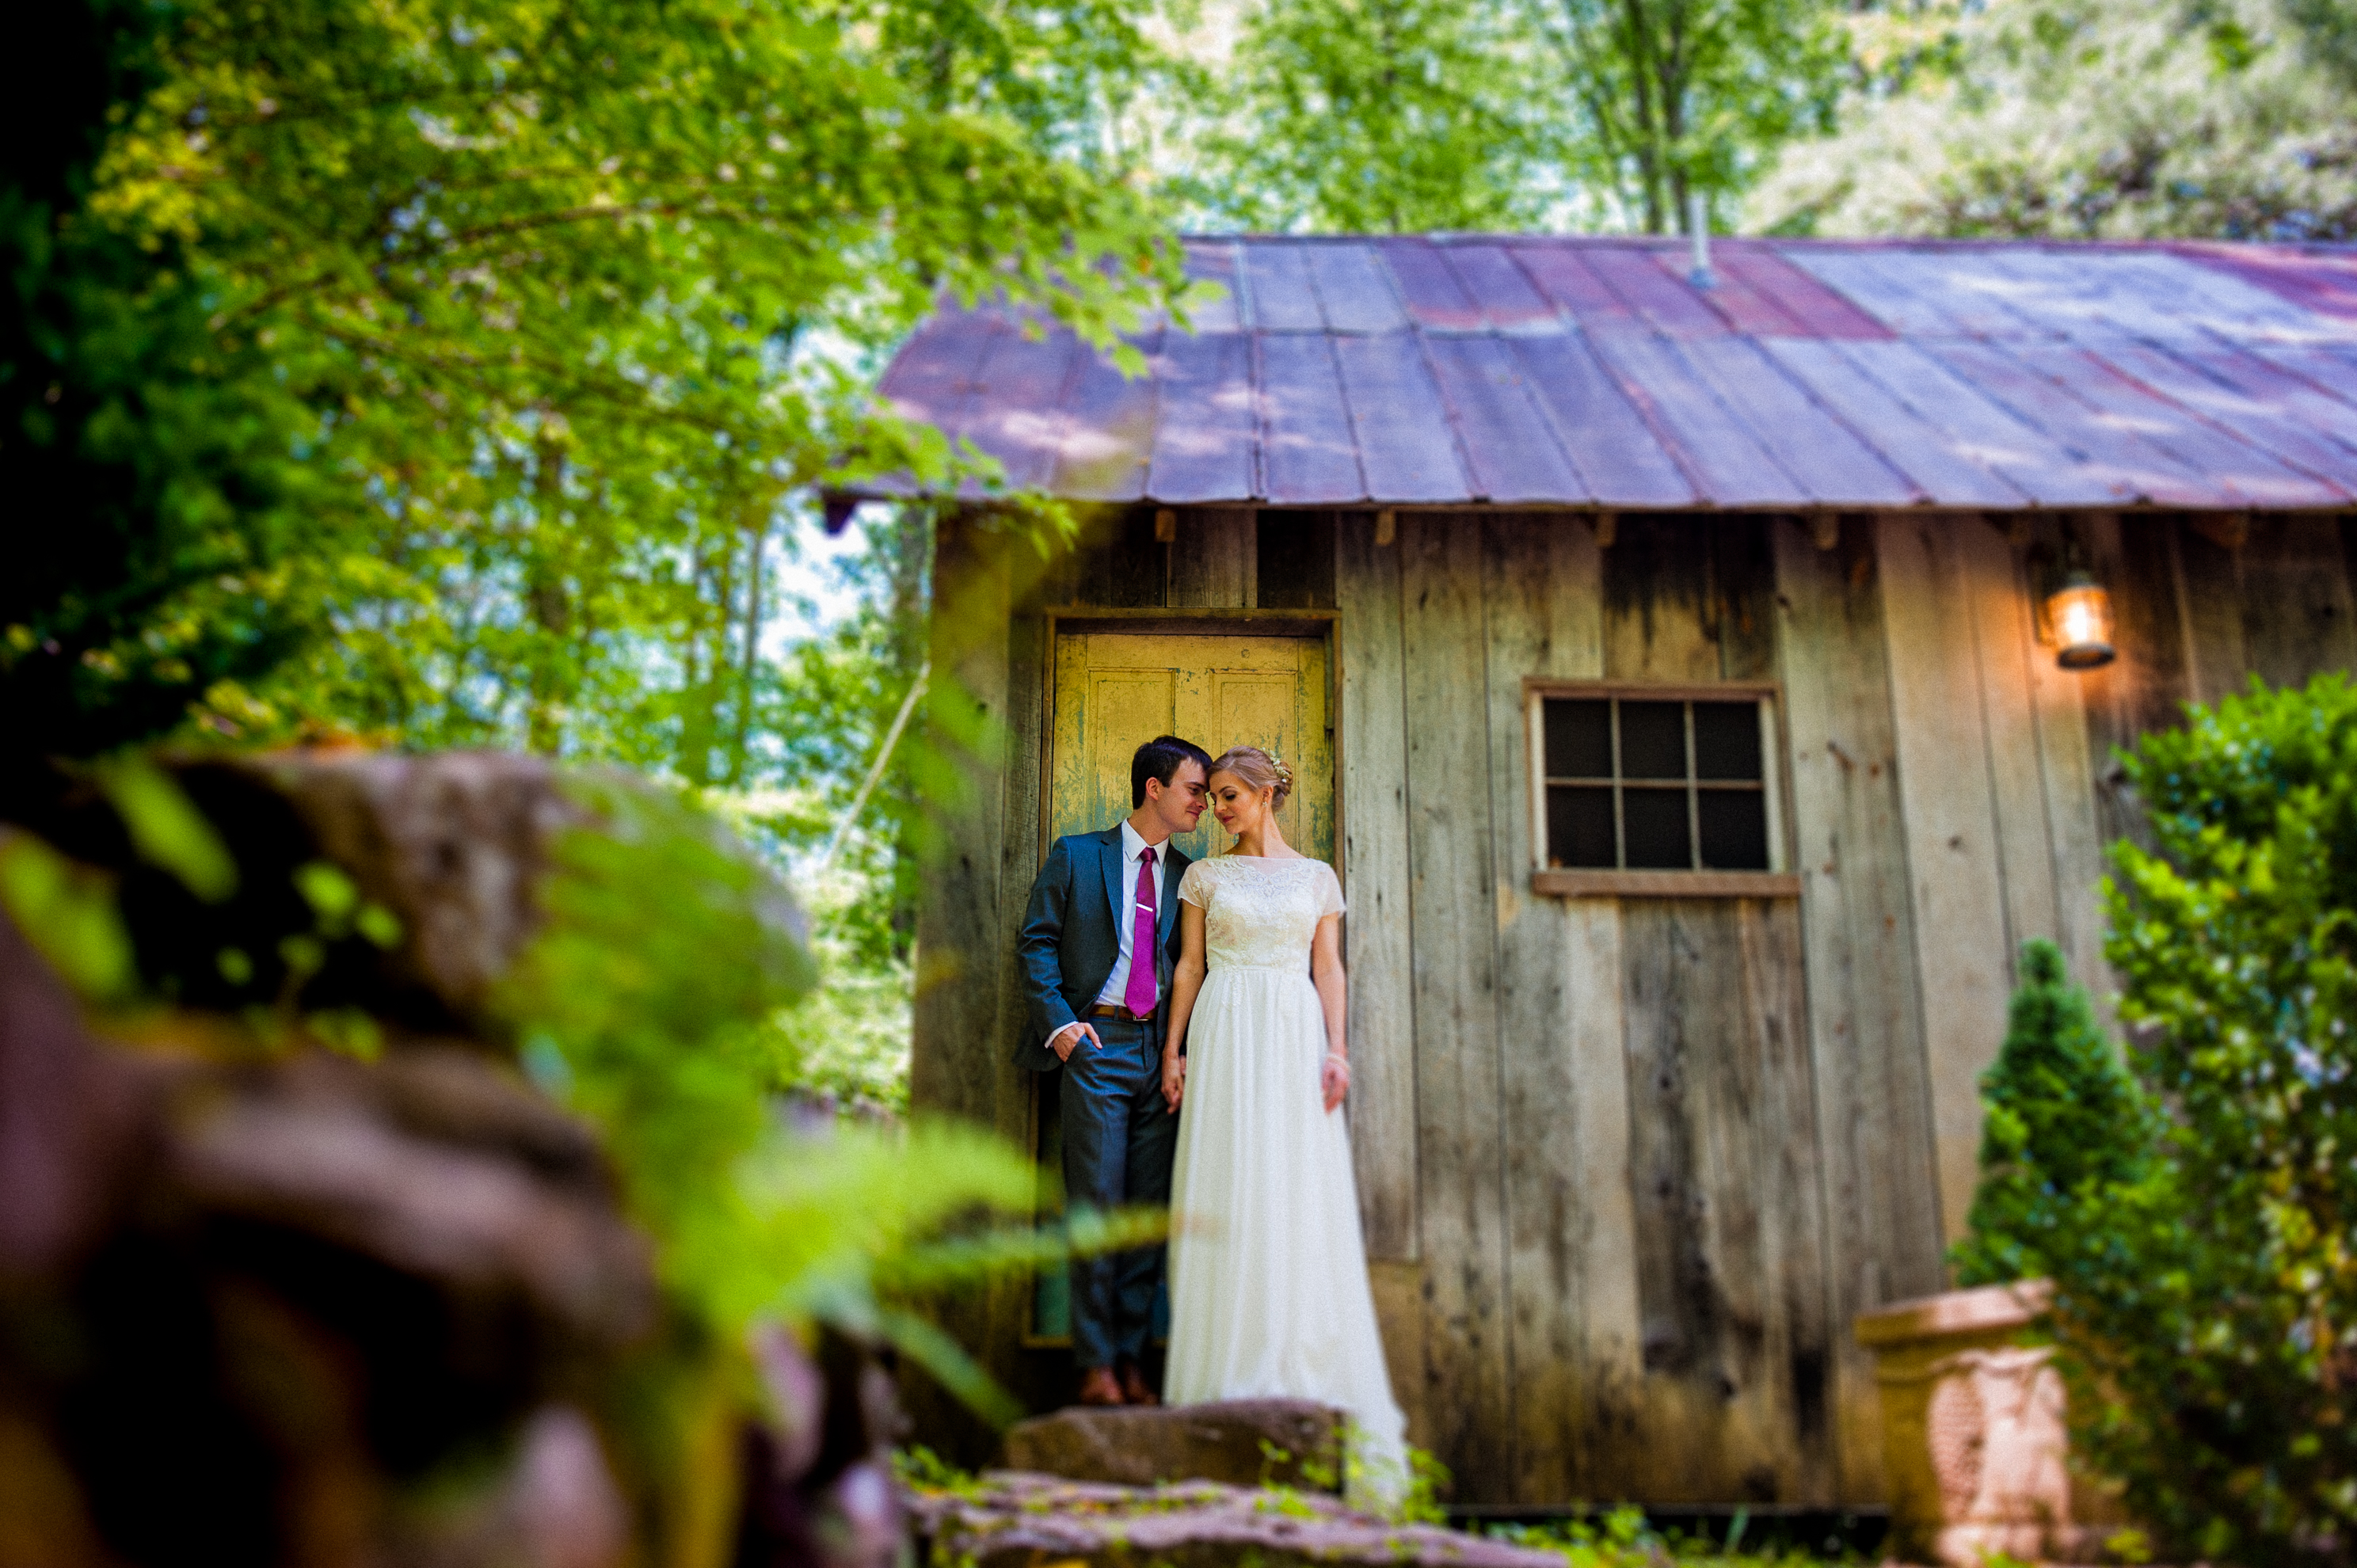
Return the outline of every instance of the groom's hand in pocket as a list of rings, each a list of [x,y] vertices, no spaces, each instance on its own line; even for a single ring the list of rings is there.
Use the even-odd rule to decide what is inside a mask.
[[[1170,1111],[1175,1113],[1178,1109],[1181,1102],[1186,1068],[1186,1057],[1177,1054],[1166,1054],[1162,1060],[1162,1091]]]
[[[1076,1021],[1060,1031],[1049,1042],[1050,1047],[1063,1063],[1069,1061],[1084,1036],[1093,1048],[1102,1048],[1101,1043],[1092,1026],[1087,1023]]]

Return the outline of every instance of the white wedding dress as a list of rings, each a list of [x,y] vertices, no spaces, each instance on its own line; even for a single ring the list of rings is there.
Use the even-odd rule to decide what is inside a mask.
[[[1320,1077],[1328,1042],[1320,1000],[1308,973],[1311,944],[1319,919],[1344,908],[1336,875],[1323,861],[1226,855],[1193,862],[1183,875],[1178,897],[1204,909],[1208,972],[1187,1026],[1188,1066],[1173,1170],[1167,1396],[1174,1404],[1258,1397],[1308,1398],[1343,1409],[1354,1424],[1352,1493],[1365,1502],[1386,1507],[1404,1495],[1407,1480],[1403,1416],[1393,1396],[1371,1297],[1345,1116],[1324,1110]]]

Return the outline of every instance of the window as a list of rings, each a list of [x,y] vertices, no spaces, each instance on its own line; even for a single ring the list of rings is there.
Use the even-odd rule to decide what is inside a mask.
[[[1539,892],[1777,894],[1797,890],[1784,872],[1776,791],[1772,692],[1757,687],[1649,688],[1534,682],[1530,691]]]

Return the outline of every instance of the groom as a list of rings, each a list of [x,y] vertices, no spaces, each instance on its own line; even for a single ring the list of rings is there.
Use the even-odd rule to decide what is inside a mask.
[[[1161,1017],[1179,946],[1176,892],[1189,860],[1168,841],[1193,829],[1207,802],[1208,754],[1190,742],[1166,735],[1139,746],[1131,762],[1133,812],[1112,829],[1061,837],[1052,847],[1032,887],[1017,949],[1032,1026],[1018,1047],[1018,1061],[1036,1071],[1063,1070],[1060,1117],[1067,1204],[1100,1209],[1168,1203],[1178,1119],[1160,1094]],[[1140,1368],[1165,1256],[1159,1246],[1072,1261],[1070,1316],[1083,1405],[1158,1404]]]

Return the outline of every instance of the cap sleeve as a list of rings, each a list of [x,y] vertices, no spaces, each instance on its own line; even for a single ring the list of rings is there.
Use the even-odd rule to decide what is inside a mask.
[[[1209,862],[1202,860],[1196,860],[1189,863],[1182,876],[1178,892],[1180,901],[1192,903],[1200,908],[1209,908],[1211,880],[1208,871]]]
[[[1322,868],[1320,917],[1342,915],[1346,908],[1338,878],[1331,866],[1321,863]]]

